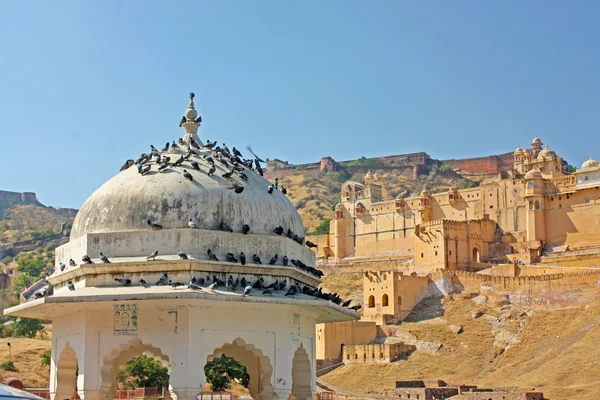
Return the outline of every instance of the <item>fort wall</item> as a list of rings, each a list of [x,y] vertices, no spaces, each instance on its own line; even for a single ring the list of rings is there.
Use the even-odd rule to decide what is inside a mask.
[[[499,155],[493,155],[482,157],[459,159],[442,160],[441,162],[449,166],[453,169],[459,169],[465,172],[474,173],[496,174],[503,171],[509,171],[513,169],[513,153],[506,153]]]

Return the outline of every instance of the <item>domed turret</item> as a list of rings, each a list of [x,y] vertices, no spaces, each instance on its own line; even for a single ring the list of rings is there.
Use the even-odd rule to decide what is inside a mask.
[[[599,166],[600,164],[599,162],[595,160],[590,156],[591,157],[582,164],[582,168],[594,168]]]
[[[548,160],[557,158],[556,157],[556,153],[550,149],[548,145],[546,145],[546,147],[542,150],[540,152],[537,157],[537,160],[540,161]]]
[[[513,156],[521,156],[523,154],[523,150],[522,150],[519,145],[519,147],[517,147],[517,148],[513,154],[515,155]]]
[[[525,179],[537,179],[542,178],[542,176],[541,172],[537,169],[533,169],[529,171],[528,171],[525,176]]]
[[[370,170],[369,169],[366,175],[365,174],[364,181],[366,182],[370,182],[372,179],[373,178]]]
[[[532,147],[537,148],[541,148],[541,147],[543,144],[541,140],[537,137],[533,139],[532,143]]]

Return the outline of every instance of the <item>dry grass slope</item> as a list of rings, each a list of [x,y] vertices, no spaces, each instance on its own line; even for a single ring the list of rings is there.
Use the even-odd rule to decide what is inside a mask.
[[[421,339],[444,344],[443,351],[435,355],[417,351],[404,360],[382,365],[353,365],[338,369],[324,376],[323,380],[340,389],[361,393],[379,393],[384,388],[392,388],[396,380],[425,379],[442,379],[450,383],[472,383],[485,386],[515,386],[537,388],[545,393],[546,397],[554,400],[575,398],[580,399],[597,399],[600,392],[600,377],[594,367],[600,355],[598,344],[600,340],[600,303],[564,310],[541,311],[528,318],[519,335],[519,342],[510,347],[503,353],[493,346],[494,339],[488,317],[472,319],[471,312],[480,310],[486,306],[478,306],[468,300],[446,302],[443,319],[404,324],[400,327],[409,331]],[[447,324],[457,324],[464,326],[464,333],[457,335],[450,332]],[[497,316],[502,312],[495,309],[485,309],[486,315]]]
[[[49,383],[49,367],[41,366],[40,354],[51,349],[51,340],[49,336],[45,339],[35,338],[37,339],[13,338],[0,339],[0,362],[8,361],[8,349],[7,342],[11,343],[12,360],[18,372],[8,372],[0,369],[0,380],[10,376],[14,376],[22,380],[26,387],[47,388]]]

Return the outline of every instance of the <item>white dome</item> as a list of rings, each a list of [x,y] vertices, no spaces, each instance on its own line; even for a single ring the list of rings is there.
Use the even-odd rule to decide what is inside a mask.
[[[287,197],[278,190],[268,193],[267,189],[270,184],[266,179],[251,171],[245,170],[249,182],[243,182],[238,176],[235,181],[245,186],[243,193],[237,194],[232,190],[222,188],[220,184],[229,182],[220,176],[228,171],[216,161],[217,171],[211,178],[206,174],[209,165],[204,159],[195,156],[191,158],[199,163],[202,171],[195,171],[186,160],[182,166],[170,167],[164,172],[157,172],[157,165],[152,161],[152,172],[144,176],[139,174],[135,165],[119,173],[104,184],[91,195],[81,208],[76,217],[71,232],[71,240],[89,233],[123,232],[149,229],[147,220],[162,225],[164,229],[187,228],[190,217],[201,229],[218,230],[221,222],[225,222],[236,232],[240,232],[243,224],[249,224],[252,234],[273,234],[274,227],[281,226],[303,237],[305,233],[299,214]],[[183,177],[184,169],[192,175],[195,180],[189,181]],[[180,154],[170,154],[172,161],[179,158]]]
[[[598,167],[600,164],[599,162],[590,157],[589,159],[582,164],[582,168],[591,168]]]

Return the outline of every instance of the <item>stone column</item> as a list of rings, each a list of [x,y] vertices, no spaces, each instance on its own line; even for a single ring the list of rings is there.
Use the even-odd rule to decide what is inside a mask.
[[[195,400],[202,390],[202,388],[197,387],[193,388],[171,388],[170,391],[172,397],[176,400]]]
[[[291,389],[275,389],[273,392],[273,399],[276,400],[287,400],[289,396],[291,393]]]

